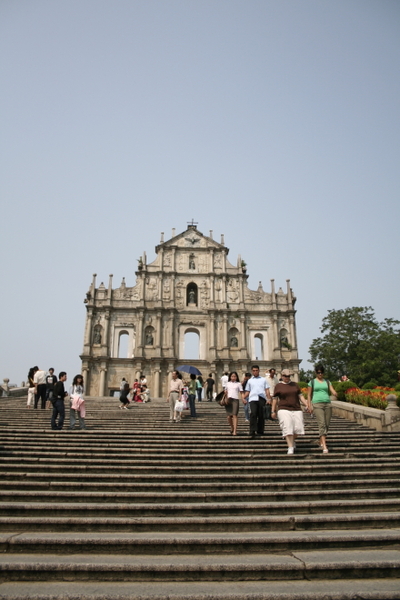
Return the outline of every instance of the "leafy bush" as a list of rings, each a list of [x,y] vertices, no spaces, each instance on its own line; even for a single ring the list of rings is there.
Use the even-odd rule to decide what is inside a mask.
[[[303,381],[299,381],[298,384],[300,388],[307,388],[308,384],[307,382]]]
[[[400,383],[399,383],[394,387],[396,388],[394,388],[396,392],[400,392]]]
[[[377,385],[373,382],[371,381],[366,383],[362,386],[363,391],[364,390],[371,390],[375,388],[376,386]]]
[[[346,391],[350,389],[358,389],[357,385],[354,382],[350,381],[338,382],[340,381],[336,382],[333,382],[332,384],[334,388],[337,393],[338,397],[337,399],[341,401],[347,402],[348,400],[346,396]]]

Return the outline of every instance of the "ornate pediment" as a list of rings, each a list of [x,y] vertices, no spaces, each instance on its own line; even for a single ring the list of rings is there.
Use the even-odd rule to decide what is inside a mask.
[[[165,253],[168,248],[189,248],[187,249],[211,248],[223,250],[228,255],[229,249],[225,246],[217,242],[210,237],[205,235],[194,226],[189,226],[187,230],[158,245],[156,248],[157,255],[163,247]]]

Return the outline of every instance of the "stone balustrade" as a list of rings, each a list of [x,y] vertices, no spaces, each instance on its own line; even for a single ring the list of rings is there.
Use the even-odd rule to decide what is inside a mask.
[[[381,432],[395,432],[400,431],[400,409],[397,405],[397,397],[393,394],[389,394],[386,398],[388,405],[384,411],[379,409],[344,402],[335,400],[332,401],[333,411],[333,415],[355,421],[362,425],[369,427]]]

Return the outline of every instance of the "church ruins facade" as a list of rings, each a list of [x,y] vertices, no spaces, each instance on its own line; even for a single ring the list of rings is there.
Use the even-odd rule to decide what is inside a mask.
[[[119,288],[113,289],[111,274],[107,287],[102,283],[97,288],[95,274],[85,300],[87,312],[82,356],[82,370],[88,396],[108,396],[118,389],[123,376],[131,384],[143,374],[147,378],[152,397],[166,397],[171,372],[181,364],[190,362],[202,372],[204,380],[211,372],[217,383],[224,372],[237,371],[240,378],[256,360],[262,373],[273,366],[278,372],[287,367],[294,372],[293,380],[298,380],[299,365],[295,316],[295,299],[288,279],[286,293],[280,288],[276,293],[273,279],[270,292],[265,292],[260,282],[257,290],[248,289],[246,265],[239,255],[235,266],[228,261],[229,249],[225,246],[223,234],[220,243],[214,240],[211,230],[209,236],[203,235],[192,221],[185,231],[165,241],[162,233],[160,243],[156,248],[156,259],[148,265],[145,252],[139,260],[135,286],[127,286],[124,278]],[[184,359],[185,339],[190,332],[198,337],[198,358],[189,360]]]

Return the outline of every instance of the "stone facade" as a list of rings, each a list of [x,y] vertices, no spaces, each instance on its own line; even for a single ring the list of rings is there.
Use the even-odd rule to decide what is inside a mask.
[[[192,224],[185,231],[164,242],[163,235],[156,249],[156,259],[148,265],[145,253],[139,260],[135,286],[129,288],[123,279],[119,288],[112,289],[112,274],[107,289],[102,282],[96,289],[96,274],[85,299],[87,312],[82,359],[82,373],[85,379],[88,395],[105,396],[118,389],[123,376],[131,383],[143,373],[147,378],[152,397],[166,396],[169,379],[173,370],[185,361],[183,357],[185,334],[192,331],[199,336],[199,358],[189,362],[198,367],[206,378],[210,372],[218,382],[224,371],[236,370],[241,377],[256,359],[263,373],[270,367],[292,369],[297,381],[299,365],[294,305],[296,300],[287,279],[287,291],[276,291],[271,279],[271,292],[265,292],[260,282],[257,290],[249,290],[245,265],[239,256],[235,267],[228,260],[229,249],[225,246],[223,235],[220,243],[198,231],[196,225]],[[127,347],[126,355],[121,357],[121,346]],[[258,352],[256,357],[255,349],[257,337]]]

